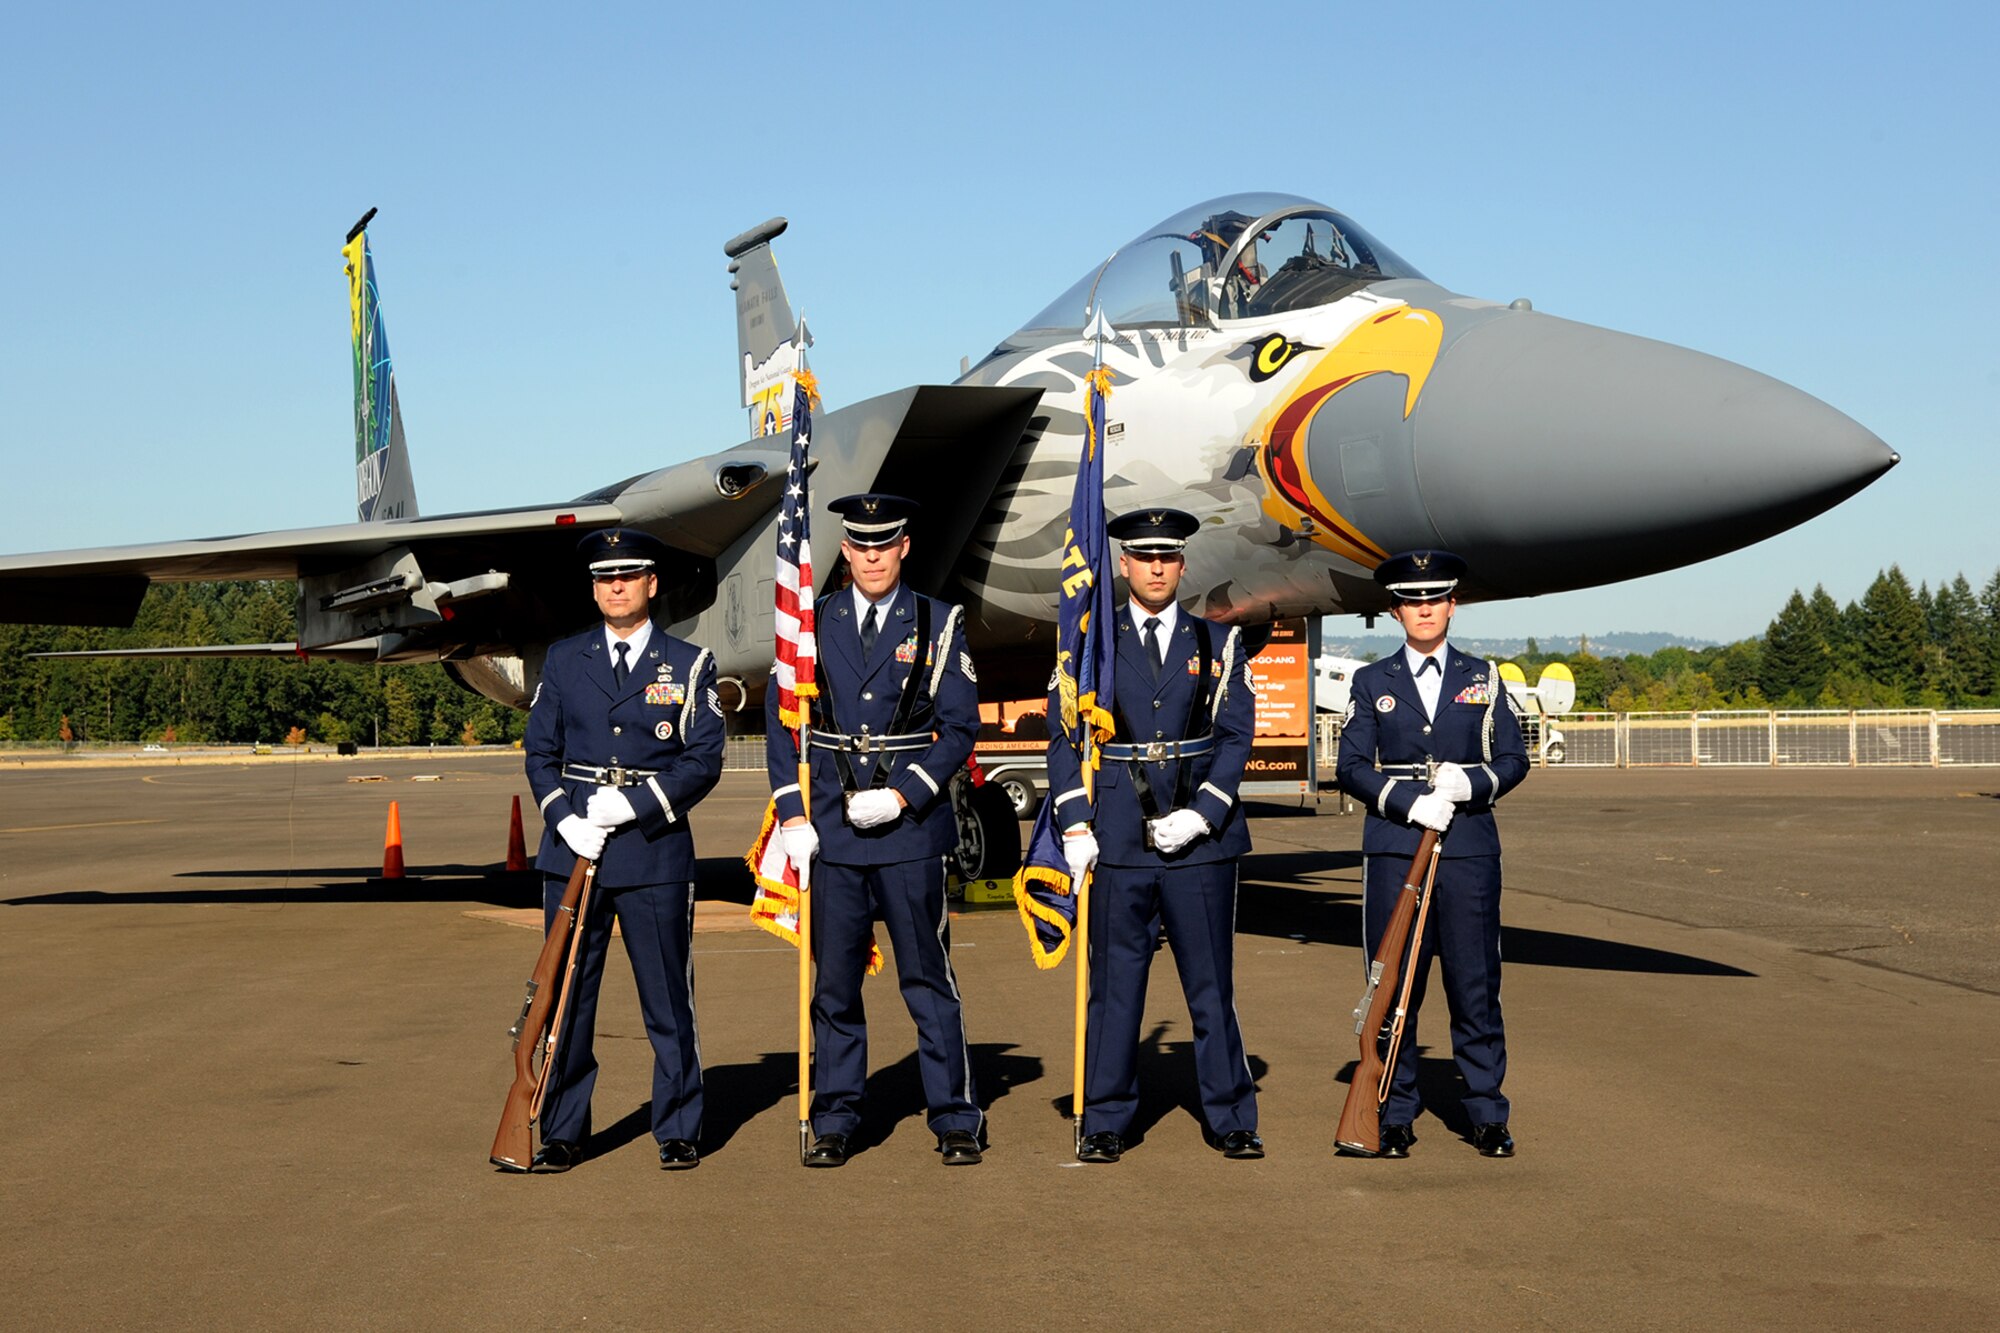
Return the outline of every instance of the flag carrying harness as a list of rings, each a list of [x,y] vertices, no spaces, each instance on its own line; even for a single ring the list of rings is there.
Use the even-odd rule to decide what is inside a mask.
[[[1199,689],[1192,691],[1180,741],[1149,744],[1137,741],[1139,733],[1132,725],[1121,698],[1114,701],[1119,731],[1135,739],[1130,744],[1108,743],[1100,749],[1106,759],[1125,759],[1144,818],[1149,821],[1162,816],[1144,762],[1178,760],[1172,809],[1186,808],[1193,791],[1193,758],[1213,749],[1211,702],[1218,683],[1212,679],[1213,648],[1211,627],[1207,619],[1193,618],[1197,641]]]

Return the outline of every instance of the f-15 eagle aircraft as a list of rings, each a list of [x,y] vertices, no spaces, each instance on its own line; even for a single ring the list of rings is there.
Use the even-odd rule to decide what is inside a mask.
[[[1036,694],[1051,667],[1059,555],[1085,425],[1084,378],[1098,346],[1113,375],[1107,426],[1106,510],[1169,504],[1198,516],[1206,534],[1188,547],[1187,604],[1253,631],[1278,617],[1385,610],[1370,571],[1392,551],[1440,545],[1470,560],[1466,599],[1512,598],[1614,582],[1710,558],[1794,526],[1856,492],[1898,461],[1883,441],[1830,406],[1772,379],[1697,352],[1447,291],[1340,212],[1289,194],[1247,194],[1206,201],[1150,227],[1077,282],[951,385],[918,385],[814,416],[812,493],[820,532],[836,532],[826,500],[873,488],[909,495],[923,505],[909,577],[921,590],[964,603],[982,678],[997,698]],[[661,574],[661,615],[675,633],[712,648],[740,703],[760,694],[772,657],[773,528],[788,445],[780,412],[806,336],[787,298],[769,245],[785,228],[780,218],[729,241],[746,403],[756,433],[745,443],[549,503],[506,510],[419,517],[361,225],[346,247],[355,334],[359,523],[206,539],[0,557],[0,621],[129,626],[151,581],[297,578],[297,644],[141,650],[158,654],[299,653],[365,661],[439,660],[467,687],[519,708],[533,696],[546,646],[596,615],[573,551],[585,530],[619,524],[647,529],[679,555]],[[840,583],[837,561],[822,561],[822,590]]]

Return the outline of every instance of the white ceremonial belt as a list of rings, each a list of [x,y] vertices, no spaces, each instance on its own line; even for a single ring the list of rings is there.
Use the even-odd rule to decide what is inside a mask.
[[[592,783],[600,786],[627,787],[642,785],[649,779],[657,776],[659,771],[624,767],[620,766],[600,767],[581,765],[565,765],[561,775],[568,780]]]
[[[914,733],[871,735],[865,731],[858,735],[823,731],[814,727],[809,734],[810,745],[814,748],[865,755],[870,754],[920,750],[930,748],[934,739],[931,733]]]

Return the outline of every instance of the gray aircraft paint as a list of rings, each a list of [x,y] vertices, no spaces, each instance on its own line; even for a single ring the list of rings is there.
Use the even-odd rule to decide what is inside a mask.
[[[1108,406],[1106,508],[1113,513],[1160,504],[1192,511],[1202,526],[1188,547],[1184,602],[1226,622],[1385,609],[1370,574],[1380,552],[1444,544],[1470,559],[1470,596],[1520,596],[1609,582],[1709,558],[1800,522],[1858,490],[1896,461],[1883,442],[1833,409],[1772,379],[1698,353],[1452,293],[1422,278],[1352,279],[1329,303],[1252,318],[1215,318],[1206,312],[1256,303],[1232,267],[1307,201],[1262,195],[1277,210],[1239,234],[1180,325],[1122,328],[1103,351],[1114,387]],[[544,646],[594,614],[573,550],[581,531],[618,523],[646,528],[683,554],[664,574],[661,612],[676,632],[715,649],[720,670],[754,693],[769,668],[773,523],[788,441],[781,433],[599,488],[571,504],[134,547],[0,557],[0,617],[37,622],[129,624],[147,580],[299,576],[301,643],[337,656],[448,660],[468,686],[518,706],[531,696]],[[815,415],[813,498],[884,487],[925,501],[909,571],[913,584],[968,605],[968,634],[989,687],[1004,692],[1046,680],[1059,556],[1086,421],[1083,376],[1094,361],[1078,299],[1073,332],[1029,330],[1012,335],[952,386],[915,387]],[[801,335],[768,247],[776,220],[731,241],[740,353],[753,366]],[[321,603],[366,592],[387,571],[410,585],[407,598],[340,612]],[[834,518],[816,503],[821,589],[837,578]],[[1315,402],[1290,450],[1274,447],[1285,412]],[[1421,333],[1410,345],[1370,342],[1383,329]],[[1279,454],[1300,474],[1275,487]]]

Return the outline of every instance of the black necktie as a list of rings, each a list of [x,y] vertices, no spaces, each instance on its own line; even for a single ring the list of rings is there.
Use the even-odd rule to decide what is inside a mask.
[[[1437,658],[1430,656],[1426,656],[1415,673],[1420,677],[1430,671],[1437,670],[1441,671]]]
[[[624,685],[628,676],[628,667],[626,656],[629,650],[629,644],[621,640],[615,646],[614,650],[616,659],[613,668],[614,684],[620,687]]]
[[[1158,617],[1150,617],[1144,623],[1142,630],[1142,642],[1145,647],[1153,678],[1157,681],[1161,673],[1164,657],[1163,642],[1158,633],[1161,623]]]
[[[860,634],[860,639],[865,657],[871,655],[879,633],[879,608],[871,605],[864,616]]]

